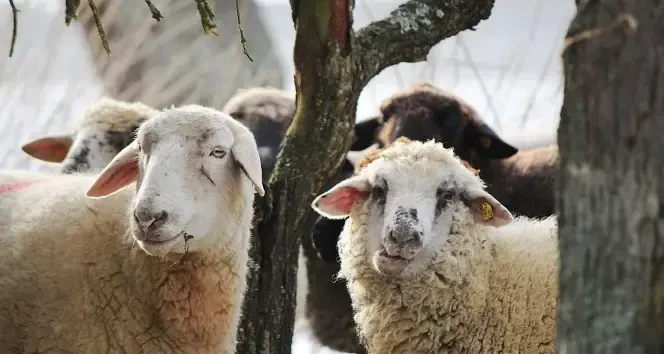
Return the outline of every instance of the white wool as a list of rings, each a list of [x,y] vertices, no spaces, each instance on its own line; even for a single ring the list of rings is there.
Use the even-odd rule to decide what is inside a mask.
[[[234,95],[229,100],[222,109],[222,111],[230,114],[259,115],[269,117],[276,120],[288,119],[289,121],[293,118],[295,111],[295,95],[287,91],[271,87],[251,87],[253,88],[241,89]]]
[[[464,167],[450,149],[444,149],[441,143],[429,142],[397,143],[380,153],[378,158],[359,171],[357,176],[340,184],[370,192],[383,179],[387,180],[387,198],[381,210],[371,196],[358,200],[351,210],[338,244],[341,261],[340,277],[347,279],[359,332],[370,353],[522,352],[527,353],[552,353],[554,349],[558,267],[557,220],[555,216],[540,220],[519,217],[500,227],[480,224],[462,198],[483,196],[494,205],[494,216],[502,206],[484,191],[484,182]],[[385,234],[393,221],[390,206],[395,204],[417,210],[413,230],[421,230],[422,243],[402,268],[386,268],[378,254],[387,241]],[[436,188],[439,184],[461,194],[460,199],[450,198],[437,217],[430,209],[436,204]],[[314,200],[314,209],[322,208],[326,197],[334,193],[335,187]]]
[[[122,151],[101,174],[23,176],[34,184],[0,194],[0,265],[6,275],[0,279],[0,329],[0,347],[10,352],[42,352],[59,351],[88,352],[233,353],[246,283],[246,273],[253,206],[253,187],[262,193],[258,153],[250,132],[229,116],[212,109],[192,105],[164,111],[145,123],[139,131],[137,140]],[[102,198],[85,197],[113,171],[126,171],[137,158],[140,166],[138,182]],[[142,231],[133,216],[140,211],[168,211],[168,218],[155,228]],[[15,181],[17,175],[12,171],[0,171],[0,185]],[[180,236],[180,229],[195,237],[188,240]]]

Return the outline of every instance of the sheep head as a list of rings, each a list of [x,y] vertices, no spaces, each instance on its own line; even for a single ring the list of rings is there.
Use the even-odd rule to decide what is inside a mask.
[[[143,250],[152,255],[164,255],[170,252],[183,252],[187,236],[194,236],[194,240],[185,245],[192,251],[218,245],[219,241],[210,236],[220,229],[226,229],[239,223],[245,206],[253,202],[252,184],[260,195],[264,194],[261,178],[261,167],[255,139],[248,129],[228,115],[212,109],[194,105],[188,105],[178,108],[164,110],[147,121],[139,128],[136,140],[120,152],[102,172],[86,194],[87,198],[102,198],[113,194],[128,185],[136,181],[136,194],[132,203],[131,218],[132,235]],[[220,217],[225,225],[218,225]]]
[[[431,254],[439,249],[445,242],[455,223],[474,223],[497,227],[503,226],[512,220],[512,215],[501,203],[484,190],[484,184],[477,175],[465,167],[457,157],[440,143],[433,141],[415,142],[397,142],[383,151],[356,175],[341,182],[315,199],[311,206],[320,214],[331,219],[340,219],[355,213],[366,213],[368,257],[378,272],[390,275],[407,277],[416,274],[426,266]]]
[[[427,83],[413,84],[409,89],[394,95],[383,102],[381,106],[382,120],[385,122],[378,136],[383,146],[389,146],[399,137],[407,137],[413,140],[424,141],[432,139],[443,143],[447,147],[453,147],[456,154],[461,158],[473,162],[476,158],[499,159],[507,158],[515,154],[518,150],[503,140],[486,124],[479,117],[478,113],[469,105],[451,93]]]
[[[112,99],[106,96],[89,105],[79,118],[74,134],[53,135],[37,139],[26,144],[21,148],[24,152],[37,159],[49,162],[62,163],[61,172],[65,173],[80,172],[103,169],[119,152],[133,141],[137,129],[147,119],[159,111],[139,102],[129,103]]]

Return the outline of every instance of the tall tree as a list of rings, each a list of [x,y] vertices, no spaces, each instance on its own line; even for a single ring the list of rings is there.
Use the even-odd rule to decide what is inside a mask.
[[[470,28],[489,17],[493,4],[492,0],[475,1],[455,0],[411,0],[400,6],[385,19],[371,24],[355,33],[352,29],[352,0],[291,0],[292,15],[296,30],[294,50],[295,82],[297,93],[297,112],[283,143],[276,168],[269,184],[269,197],[258,202],[261,206],[256,210],[261,219],[257,227],[251,255],[253,266],[250,270],[237,353],[290,353],[294,319],[296,269],[300,237],[310,231],[313,218],[310,203],[323,184],[341,164],[343,156],[350,146],[357,102],[361,91],[370,80],[385,68],[403,62],[415,62],[425,60],[430,48],[444,39]]]
[[[662,155],[664,142],[664,2],[651,0],[577,0],[578,12],[569,29],[564,53],[565,95],[558,135],[561,159],[558,202],[561,264],[557,346],[557,353],[660,353],[664,348],[664,162]]]

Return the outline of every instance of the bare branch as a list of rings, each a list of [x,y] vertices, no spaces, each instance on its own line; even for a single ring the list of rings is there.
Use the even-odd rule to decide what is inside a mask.
[[[364,63],[364,69],[369,71],[367,77],[372,77],[388,67],[403,62],[416,62],[425,60],[431,48],[443,40],[455,35],[464,30],[471,29],[481,21],[488,18],[495,0],[479,0],[475,1],[459,0],[411,0],[395,9],[386,19],[374,22],[357,32],[354,52]]]
[[[13,0],[9,0],[10,5],[12,10],[13,20],[13,27],[11,41],[9,54],[9,58],[13,56],[14,49],[17,36],[17,14],[19,11],[16,7]]]
[[[248,53],[246,46],[247,41],[245,37],[244,38],[244,34],[241,22],[239,6],[239,0],[235,0],[236,7],[236,11],[238,26],[240,34],[241,42],[245,56],[252,62],[254,61]]]
[[[106,52],[109,57],[111,56],[111,51],[108,42],[106,34],[103,27],[99,16],[99,12],[93,0],[88,0],[90,8],[91,8],[96,25],[99,34],[102,41],[102,44]]]
[[[159,22],[163,17],[160,12],[154,5],[151,1],[152,0],[145,0],[145,1],[149,8],[152,14],[152,16],[155,20]]]
[[[199,13],[201,18],[201,22],[205,35],[210,33],[216,36],[219,36],[216,30],[217,26],[214,22],[214,14],[207,0],[195,0],[197,7]]]
[[[76,11],[80,5],[80,0],[66,0],[65,3],[65,22],[67,26],[70,25],[72,19],[77,19]]]

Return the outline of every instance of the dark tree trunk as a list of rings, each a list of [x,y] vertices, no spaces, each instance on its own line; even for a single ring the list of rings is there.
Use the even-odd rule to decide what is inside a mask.
[[[566,87],[559,131],[561,163],[558,198],[560,253],[561,257],[557,347],[557,353],[660,353],[664,348],[664,267],[664,160],[662,156],[664,137],[664,55],[664,2],[650,0],[603,0],[599,1],[579,1],[578,13],[569,29],[564,57]]]

